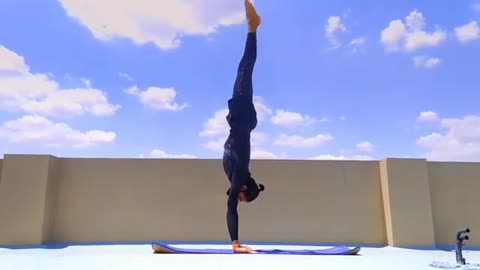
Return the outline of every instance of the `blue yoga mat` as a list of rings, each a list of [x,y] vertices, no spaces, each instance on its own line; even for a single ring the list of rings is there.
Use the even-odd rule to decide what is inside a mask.
[[[307,249],[297,250],[275,249],[257,249],[257,254],[262,254],[295,255],[354,255],[358,254],[361,249],[360,247],[356,247],[352,248],[345,246],[336,246],[331,248],[319,249]],[[160,243],[153,243],[152,246],[154,253],[159,254],[235,254],[232,249],[211,249],[181,248],[173,247],[169,245]]]

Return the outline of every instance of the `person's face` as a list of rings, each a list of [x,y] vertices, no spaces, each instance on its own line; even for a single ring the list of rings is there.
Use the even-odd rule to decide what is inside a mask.
[[[244,191],[246,191],[246,186],[243,186],[242,191],[242,192],[240,192],[238,200],[242,202],[246,202],[247,200],[246,193],[245,195]]]
[[[241,192],[239,195],[239,201],[244,202],[248,201],[247,200],[246,196],[244,192]]]

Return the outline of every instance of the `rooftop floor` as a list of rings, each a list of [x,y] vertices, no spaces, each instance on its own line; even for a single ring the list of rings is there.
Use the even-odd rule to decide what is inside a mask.
[[[346,269],[391,270],[444,269],[461,269],[480,270],[480,251],[474,250],[464,250],[464,256],[468,264],[457,268],[454,251],[405,249],[389,247],[364,247],[357,256],[312,256],[278,255],[196,255],[170,254],[153,254],[149,244],[136,244],[134,245],[87,245],[69,246],[61,248],[0,248],[0,270],[43,269],[80,270],[109,269],[115,270],[128,269],[153,269],[157,270],[164,269],[215,270],[219,269],[238,270],[270,269],[317,270],[333,269],[338,270]],[[279,246],[251,245],[255,248],[278,248],[301,249],[312,248],[312,246]],[[173,245],[179,247],[224,248],[230,247],[223,245]]]

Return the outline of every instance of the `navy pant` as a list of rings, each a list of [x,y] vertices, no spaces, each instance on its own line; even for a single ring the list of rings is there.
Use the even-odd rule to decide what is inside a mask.
[[[237,210],[238,202],[238,196],[242,188],[250,179],[249,165],[250,161],[250,132],[255,128],[257,121],[255,109],[253,103],[253,88],[252,77],[257,55],[256,33],[248,33],[243,56],[240,61],[234,86],[232,97],[229,101],[229,113],[227,119],[231,128],[229,136],[224,146],[223,163],[223,167],[230,183],[230,194],[228,198],[227,223],[230,236],[232,241],[238,240],[238,214]]]
[[[239,119],[249,118],[246,115],[256,114],[253,104],[253,83],[252,78],[257,56],[257,42],[255,33],[248,33],[243,56],[240,61],[237,71],[237,75],[235,81],[231,100],[242,100],[238,102],[245,106],[237,106],[230,111],[230,115],[233,115]],[[231,182],[232,180],[234,168],[238,165],[248,169],[250,158],[250,128],[247,128],[247,130],[240,133],[243,138],[233,138],[225,143],[223,159],[223,166],[226,174]],[[255,120],[251,123],[244,125],[247,127],[256,127],[256,117],[249,117]],[[233,142],[235,146],[231,146]],[[244,143],[237,143],[240,141]]]
[[[257,48],[256,33],[248,33],[243,56],[240,61],[238,68],[232,96],[233,99],[238,98],[245,98],[252,102],[253,94],[253,84],[252,79],[254,67],[256,61],[257,55]]]

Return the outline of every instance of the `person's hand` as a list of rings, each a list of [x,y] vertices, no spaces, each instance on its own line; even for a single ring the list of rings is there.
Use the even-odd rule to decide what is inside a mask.
[[[235,241],[232,245],[233,251],[236,253],[258,253],[255,250],[250,247],[246,246],[242,246],[240,243],[236,242]]]

